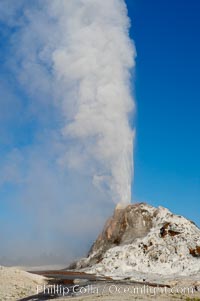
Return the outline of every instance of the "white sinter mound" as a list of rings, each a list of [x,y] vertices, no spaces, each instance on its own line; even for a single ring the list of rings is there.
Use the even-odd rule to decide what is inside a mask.
[[[45,278],[45,277],[37,275],[32,274],[15,268],[11,268],[0,266],[0,300],[2,301],[6,300],[10,301],[13,300],[17,300],[31,295],[35,295],[37,292],[37,285],[42,285],[46,283]]]
[[[90,273],[96,273],[102,275],[110,276],[116,278],[123,278],[128,277],[140,280],[143,278],[149,279],[153,279],[150,275],[158,276],[154,279],[159,279],[158,275],[162,275],[161,279],[166,276],[170,277],[177,276],[184,276],[197,275],[200,271],[200,230],[195,224],[183,217],[172,214],[169,210],[162,207],[156,208],[150,206],[146,204],[139,204],[140,208],[143,212],[142,215],[149,214],[152,218],[152,226],[148,233],[143,238],[137,238],[129,244],[121,243],[117,246],[112,247],[104,253],[101,260],[92,266],[84,268],[84,270]],[[84,261],[88,261],[95,255],[91,253],[89,258]],[[145,223],[145,217],[143,222]]]

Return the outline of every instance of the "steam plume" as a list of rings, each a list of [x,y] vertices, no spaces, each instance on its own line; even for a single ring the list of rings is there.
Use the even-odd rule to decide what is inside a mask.
[[[25,46],[20,50],[22,59],[21,74],[21,81],[30,86],[30,80],[32,83],[31,91],[40,89],[44,91],[44,87],[51,92],[62,117],[62,138],[66,149],[58,161],[62,166],[75,169],[81,173],[85,173],[91,177],[93,184],[109,192],[115,202],[128,203],[131,199],[131,182],[133,167],[132,155],[133,151],[134,132],[131,128],[129,121],[130,114],[134,108],[134,103],[130,91],[130,71],[134,66],[135,48],[128,35],[129,23],[126,6],[123,0],[110,0],[106,1],[100,0],[44,0],[36,1],[34,6],[25,11],[26,27],[21,33],[22,45],[28,44],[29,52]],[[33,80],[33,70],[35,74],[35,80]]]
[[[94,184],[108,188],[115,202],[129,202],[131,198],[131,181],[133,164],[132,160],[133,144],[133,134],[129,122],[129,114],[133,108],[133,101],[130,94],[129,83],[130,74],[129,70],[133,67],[135,51],[128,35],[129,21],[124,1],[118,0],[111,0],[107,1],[95,0],[73,1],[55,1],[51,7],[51,12],[56,12],[57,20],[65,30],[61,42],[52,53],[55,79],[63,86],[65,92],[60,97],[67,121],[62,132],[67,140],[70,136],[74,145],[67,153],[66,157],[69,165],[78,168],[83,167],[91,172]],[[68,111],[68,100],[72,105],[72,111]]]
[[[134,103],[130,91],[130,71],[134,66],[135,48],[128,35],[129,21],[124,0],[0,0],[0,28],[3,43],[0,49],[0,87],[1,93],[0,102],[2,109],[1,115],[0,140],[7,144],[2,149],[2,155],[0,159],[0,187],[3,187],[2,192],[3,218],[0,218],[0,239],[3,243],[0,250],[0,264],[20,265],[24,264],[65,263],[83,254],[99,232],[113,207],[111,199],[116,203],[120,202],[119,208],[131,200],[131,179],[133,166],[132,157],[134,137],[129,121],[134,109]],[[10,218],[10,224],[5,226],[5,217]]]

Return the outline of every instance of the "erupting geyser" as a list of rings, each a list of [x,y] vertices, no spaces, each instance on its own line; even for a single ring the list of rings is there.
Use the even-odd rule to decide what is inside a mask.
[[[130,22],[127,16],[127,10],[123,0],[111,0],[107,1],[97,0],[86,0],[56,1],[51,3],[51,12],[57,15],[57,20],[65,29],[63,37],[53,53],[53,61],[56,80],[61,83],[65,92],[62,100],[66,119],[71,121],[66,123],[63,132],[64,137],[73,139],[73,147],[67,153],[67,161],[70,166],[77,168],[84,168],[90,172],[94,184],[107,189],[116,203],[129,203],[131,199],[131,184],[133,168],[133,147],[134,133],[129,122],[129,116],[135,106],[130,91],[130,69],[134,66],[135,48],[129,37],[128,32]],[[72,110],[67,110],[66,102],[71,102]]]
[[[24,12],[25,26],[18,31],[19,44],[24,46],[18,52],[23,83],[28,85],[34,69],[36,76],[32,90],[38,90],[39,86],[42,92],[46,89],[54,101],[62,117],[62,121],[60,121],[62,137],[62,155],[58,161],[65,167],[73,169],[90,177],[93,184],[107,191],[114,202],[129,203],[131,199],[131,184],[133,169],[133,153],[134,131],[129,121],[134,109],[134,101],[131,94],[130,83],[131,71],[134,66],[136,53],[134,44],[129,37],[130,20],[127,15],[127,10],[124,0],[34,0]],[[37,81],[37,76],[44,79],[41,83]],[[28,53],[26,49],[31,49]]]

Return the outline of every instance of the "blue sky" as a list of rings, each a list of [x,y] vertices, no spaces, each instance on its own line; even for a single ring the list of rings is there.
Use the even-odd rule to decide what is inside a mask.
[[[77,242],[69,252],[69,260],[78,249],[87,251],[92,241],[102,227],[105,220],[111,213],[115,205],[106,199],[105,195],[93,190],[87,176],[76,175],[71,171],[58,168],[56,159],[63,153],[62,139],[58,131],[64,125],[58,109],[53,103],[53,83],[48,73],[50,67],[47,62],[46,70],[42,65],[37,70],[37,64],[27,65],[27,57],[34,61],[34,57],[47,35],[51,30],[41,15],[38,22],[32,18],[29,26],[22,26],[22,31],[18,34],[18,24],[15,19],[16,15],[21,14],[21,9],[24,5],[30,8],[41,1],[25,1],[1,0],[7,9],[2,13],[0,4],[0,174],[0,237],[5,243],[0,253],[0,262],[3,255],[13,256],[11,250],[15,250],[16,256],[20,257],[32,250],[32,254],[37,257],[35,262],[39,262],[38,257],[50,250],[61,257],[49,260],[59,262],[65,260],[69,237],[66,228],[75,228],[73,234],[79,244],[77,249]],[[200,2],[196,0],[152,0],[126,0],[131,24],[130,36],[134,40],[137,52],[136,67],[132,81],[132,88],[135,95],[137,106],[135,123],[136,129],[136,137],[134,159],[135,166],[132,201],[146,202],[156,206],[165,206],[175,213],[183,215],[193,220],[200,226],[200,197],[200,124],[199,120],[200,112]],[[28,29],[32,30],[33,36],[29,35]],[[34,36],[34,30],[38,31],[38,35]],[[34,244],[39,241],[40,248]],[[89,237],[86,246],[85,237]],[[96,225],[91,230],[91,223]]]
[[[199,56],[200,50],[200,2],[196,0],[175,1],[171,0],[165,1],[127,0],[129,15],[132,21],[131,35],[135,40],[137,51],[136,74],[136,83],[135,90],[137,105],[137,119],[136,123],[137,137],[135,155],[135,179],[133,188],[135,200],[147,201],[155,205],[163,205],[178,213],[183,214],[200,224],[199,210],[200,206],[200,79],[200,60]]]

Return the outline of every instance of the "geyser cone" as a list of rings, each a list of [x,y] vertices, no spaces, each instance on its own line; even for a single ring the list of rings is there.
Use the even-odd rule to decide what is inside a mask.
[[[108,276],[127,277],[144,273],[171,275],[188,275],[200,273],[200,229],[192,222],[181,216],[177,216],[165,208],[161,207],[156,208],[144,203],[129,205],[124,208],[115,209],[112,217],[106,223],[103,230],[94,243],[89,253],[88,258],[83,259],[76,263],[76,269],[85,268],[85,272],[98,273]]]

